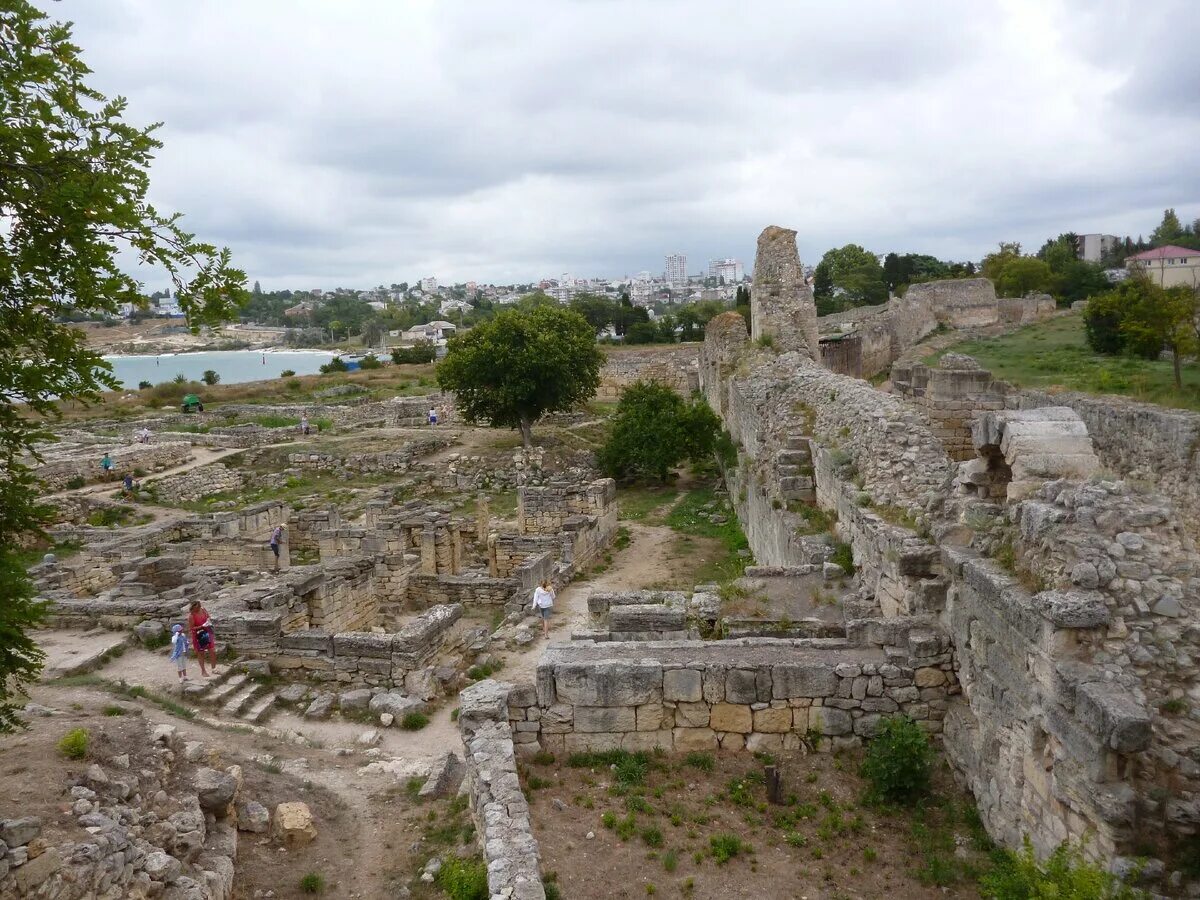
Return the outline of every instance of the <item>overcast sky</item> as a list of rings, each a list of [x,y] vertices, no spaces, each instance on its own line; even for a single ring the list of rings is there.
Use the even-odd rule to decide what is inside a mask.
[[[398,2],[394,0],[65,0],[40,4],[57,18],[72,19],[96,88],[129,98],[131,121],[164,122],[151,199],[207,240],[232,247],[237,263],[266,287],[363,287],[436,275],[441,281],[526,281],[542,277],[662,272],[664,254],[684,251],[694,273],[717,255],[752,261],[756,235],[768,223],[795,228],[803,261],[814,264],[826,249],[853,241],[877,252],[918,251],[956,259],[979,258],[1000,240],[1019,239],[1030,249],[1063,230],[1149,233],[1169,205],[1188,222],[1200,213],[1200,16],[1189,2],[853,2],[565,2]]]

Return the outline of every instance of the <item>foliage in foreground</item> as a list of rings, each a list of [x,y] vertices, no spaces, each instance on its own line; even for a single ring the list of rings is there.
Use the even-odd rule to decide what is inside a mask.
[[[591,399],[598,387],[603,355],[597,347],[592,328],[582,316],[570,310],[541,306],[527,310],[511,309],[500,312],[493,319],[449,340],[446,358],[438,365],[437,376],[440,387],[455,394],[457,407],[468,421],[485,421],[493,427],[519,428],[525,446],[531,446],[531,426],[546,413],[569,410]]]
[[[1083,314],[1088,344],[1096,352],[1108,354],[1128,353],[1149,360],[1157,359],[1164,349],[1171,352],[1175,387],[1181,390],[1183,358],[1195,354],[1200,348],[1200,329],[1197,325],[1197,318],[1200,314],[1200,294],[1185,285],[1163,288],[1144,276],[1135,275],[1108,291],[1093,298]]]
[[[473,859],[462,859],[452,856],[446,858],[436,877],[437,883],[451,900],[486,900],[489,896],[487,882],[487,868],[481,860]]]
[[[89,747],[90,735],[87,729],[77,728],[66,733],[59,741],[57,747],[60,753],[67,758],[73,760],[80,760],[86,757]]]
[[[933,758],[933,752],[926,734],[914,721],[906,716],[892,716],[880,720],[876,736],[871,740],[862,767],[862,775],[870,782],[869,797],[874,801],[911,804],[929,792]]]
[[[604,473],[617,478],[653,478],[665,480],[670,470],[686,460],[701,461],[712,454],[721,427],[718,419],[701,397],[687,402],[669,388],[655,382],[639,381],[626,388],[620,400],[608,440],[598,453],[598,461]]]
[[[0,128],[0,280],[5,300],[0,309],[0,471],[0,731],[17,726],[15,699],[38,674],[44,656],[27,633],[41,618],[28,581],[14,554],[22,535],[39,531],[47,512],[36,500],[38,487],[30,462],[38,462],[37,445],[49,437],[44,419],[58,416],[60,400],[99,401],[102,391],[120,387],[100,354],[87,348],[85,334],[64,321],[73,317],[116,316],[122,303],[144,304],[140,284],[120,266],[122,251],[133,251],[141,262],[165,272],[192,328],[228,319],[247,298],[244,274],[231,266],[229,252],[200,242],[179,227],[178,216],[164,216],[146,202],[149,164],[160,145],[150,128],[137,128],[123,121],[124,99],[108,100],[84,83],[90,72],[72,41],[69,24],[54,23],[25,0],[11,0],[0,7],[0,106],[5,112]]]
[[[1044,863],[1039,863],[1028,838],[1020,852],[1001,850],[993,854],[994,868],[980,878],[980,894],[989,900],[1135,900],[1146,896],[1143,892],[1124,884],[1114,875],[1087,861],[1079,847],[1065,843],[1056,849]]]

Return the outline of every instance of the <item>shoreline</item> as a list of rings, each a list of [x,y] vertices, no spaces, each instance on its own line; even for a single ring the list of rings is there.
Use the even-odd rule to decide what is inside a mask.
[[[184,349],[164,352],[132,353],[120,353],[102,354],[102,358],[106,360],[129,359],[143,359],[185,356],[206,353],[239,353],[270,354],[285,353],[338,355],[350,352],[344,351],[325,350],[310,348],[287,348],[271,347],[262,348],[210,349],[206,348]]]

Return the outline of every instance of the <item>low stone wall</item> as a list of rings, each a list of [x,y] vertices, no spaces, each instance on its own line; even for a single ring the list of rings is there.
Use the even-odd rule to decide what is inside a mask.
[[[493,605],[503,605],[511,599],[519,586],[516,578],[493,578],[480,575],[434,576],[413,574],[408,580],[407,603],[421,606],[452,603],[468,606]]]
[[[466,689],[459,694],[459,726],[464,746],[465,782],[477,833],[487,867],[488,890],[491,897],[519,900],[544,900],[545,893],[541,880],[538,846],[532,830],[528,803],[520,787],[513,736],[507,720],[512,685],[488,679]]]
[[[932,734],[940,733],[949,695],[957,691],[950,653],[922,645],[901,657],[872,648],[847,648],[843,641],[754,639],[710,643],[695,641],[572,643],[568,648],[549,647],[538,665],[536,691],[517,691],[508,699],[517,745],[538,745],[552,752],[613,749],[722,750],[779,751],[807,746],[817,749],[852,747],[873,736],[881,716],[906,713]]]
[[[112,447],[95,446],[77,447],[54,445],[53,454],[47,453],[46,462],[34,470],[46,491],[62,490],[73,478],[80,478],[89,483],[103,480],[104,474],[100,464],[106,449],[115,465],[110,476],[116,482],[126,474],[140,470],[146,472],[160,471],[185,463],[193,458],[191,444],[183,442],[154,444],[136,444]]]
[[[1006,407],[1006,395],[1012,391],[1008,385],[993,378],[990,372],[981,368],[972,358],[947,353],[936,368],[920,364],[898,363],[892,367],[891,376],[893,391],[907,399],[928,417],[934,433],[952,459],[960,461],[974,458],[976,454],[971,434],[972,421],[978,412],[1001,410]]]
[[[697,364],[700,344],[682,344],[647,347],[643,349],[621,348],[605,348],[605,361],[600,373],[601,381],[595,398],[608,403],[617,400],[627,386],[639,380],[652,381],[665,385],[684,397],[689,397],[699,388]]]
[[[337,473],[345,475],[362,474],[403,473],[409,471],[419,459],[452,445],[455,441],[448,433],[415,440],[405,441],[398,449],[371,453],[354,453],[342,455],[326,453],[293,453],[288,456],[288,464],[298,468]]]
[[[222,635],[228,646],[268,661],[272,671],[308,678],[315,681],[352,683],[383,687],[403,687],[407,675],[428,665],[442,649],[452,626],[463,615],[461,605],[431,607],[394,633],[352,632],[333,632],[317,629],[299,630],[285,633],[282,628],[283,613],[279,609],[250,611],[222,616]]]
[[[211,494],[240,491],[244,485],[244,478],[239,472],[230,469],[221,463],[215,463],[152,481],[155,496],[159,502],[173,504],[193,502]]]

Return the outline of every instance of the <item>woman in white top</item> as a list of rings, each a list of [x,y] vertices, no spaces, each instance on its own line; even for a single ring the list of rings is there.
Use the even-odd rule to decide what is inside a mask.
[[[549,620],[555,597],[555,594],[548,580],[544,580],[534,591],[532,605],[542,620],[544,637],[549,639]]]

